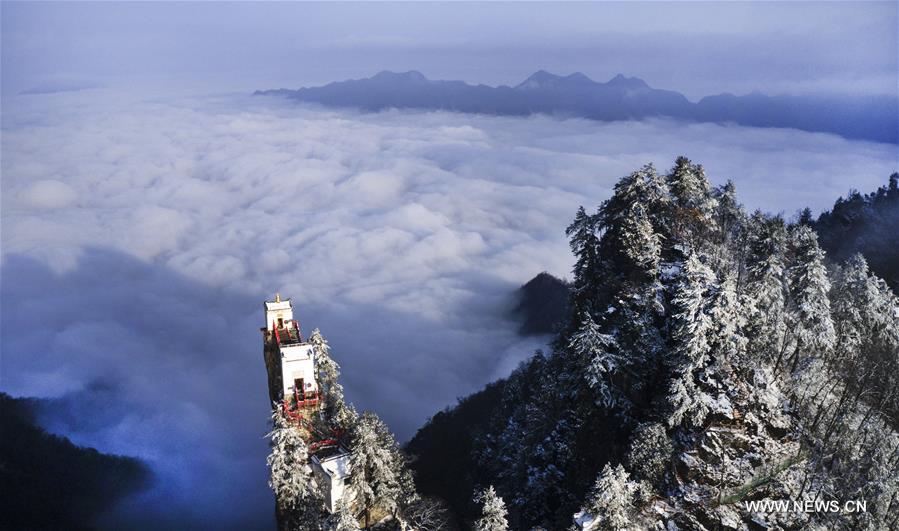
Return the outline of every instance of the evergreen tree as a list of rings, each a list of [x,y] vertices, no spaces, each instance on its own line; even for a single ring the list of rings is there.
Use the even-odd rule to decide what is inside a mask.
[[[566,234],[569,238],[571,250],[576,258],[574,269],[574,275],[575,281],[572,287],[573,295],[573,307],[579,311],[588,311],[592,309],[595,296],[598,291],[598,287],[594,280],[599,277],[601,269],[601,262],[599,252],[599,238],[597,233],[596,216],[588,215],[582,205],[578,210],[573,221],[566,229]]]
[[[714,256],[717,265],[723,269],[736,270],[742,258],[742,238],[746,220],[746,215],[736,196],[736,186],[729,179],[725,185],[716,189],[714,195],[717,201],[715,218],[718,231],[717,241],[719,245]]]
[[[664,228],[661,223],[664,218],[663,214],[668,204],[666,188],[650,164],[620,180],[614,188],[613,196],[602,205],[596,217],[596,229],[602,233],[600,244],[601,256],[610,261],[604,271],[617,273],[621,280],[644,281],[655,278],[658,274]]]
[[[298,429],[287,419],[280,407],[275,404],[272,415],[273,429],[268,435],[272,442],[272,450],[266,461],[270,469],[269,485],[275,493],[279,523],[281,528],[294,529],[318,529],[322,499],[308,463],[308,453],[306,443]]]
[[[831,287],[824,262],[824,254],[818,245],[816,236],[810,227],[799,225],[791,231],[792,260],[787,272],[789,293],[789,302],[785,316],[785,325],[794,339],[792,368],[794,371],[801,355],[809,355],[826,356],[833,347],[836,339],[831,313],[829,294]],[[775,369],[781,364],[778,358]]]
[[[834,310],[840,324],[839,331],[839,341],[842,347],[856,354],[865,342],[881,343],[889,348],[899,346],[899,330],[896,326],[897,312],[897,297],[889,290],[884,281],[873,275],[868,268],[867,262],[863,256],[856,254],[846,263],[841,272],[836,292]]]
[[[642,424],[636,428],[631,438],[631,444],[626,459],[627,468],[632,471],[635,478],[646,481],[655,486],[661,482],[665,469],[670,462],[674,447],[666,433],[665,428],[661,423],[652,422]]]
[[[317,380],[325,395],[329,395],[337,392],[338,381],[340,373],[338,364],[332,359],[330,351],[330,347],[318,328],[315,328],[310,335],[309,342],[313,345],[315,354],[315,364],[317,372]]]
[[[411,472],[406,465],[406,462],[402,453],[398,452],[394,464],[398,481],[397,492],[394,507],[394,517],[404,521],[407,513],[411,511],[413,507],[421,507],[422,498],[417,491],[415,486],[414,479]]]
[[[576,361],[566,370],[573,371],[583,370],[605,407],[614,409],[624,422],[628,421],[634,402],[645,400],[644,386],[652,377],[656,357],[665,349],[655,322],[664,312],[663,286],[660,281],[663,245],[668,229],[666,218],[669,202],[666,184],[649,165],[621,179],[616,185],[612,197],[601,206],[595,218],[594,229],[601,234],[598,244],[600,263],[591,282],[602,287],[594,289],[593,304],[590,309],[573,315],[570,336],[564,341],[562,351],[571,350]]]
[[[325,527],[326,531],[356,531],[360,529],[357,518],[353,513],[348,503],[344,499],[340,499],[337,504],[334,512],[327,520]]]
[[[356,499],[365,513],[365,527],[369,528],[371,509],[376,506],[386,511],[393,511],[396,507],[402,491],[402,457],[395,439],[381,419],[372,412],[364,412],[353,426],[351,436],[351,486],[356,495]]]
[[[477,531],[507,531],[508,527],[506,506],[502,498],[497,495],[492,485],[475,495],[475,501],[481,505],[481,517],[475,522],[474,529]]]
[[[717,289],[713,291],[710,313],[711,326],[709,340],[710,347],[716,352],[719,359],[730,359],[740,364],[744,364],[748,340],[743,333],[746,324],[745,311],[741,304],[737,288],[736,272],[731,271],[724,273],[725,277],[717,282]]]
[[[613,378],[615,374],[619,369],[622,361],[617,351],[618,346],[615,339],[612,335],[600,333],[598,326],[589,313],[584,312],[579,329],[575,332],[570,341],[569,347],[583,360],[583,364],[587,367],[586,377],[590,385],[597,391],[604,406],[610,408],[617,406],[623,407],[622,401],[626,399],[620,389],[616,388]]]
[[[317,373],[317,381],[321,389],[324,400],[324,411],[327,419],[332,426],[346,431],[355,421],[358,415],[352,406],[346,403],[342,386],[339,382],[340,371],[338,363],[331,358],[330,347],[317,328],[312,331],[309,340],[315,350],[315,362]]]
[[[632,264],[634,268],[650,278],[658,276],[661,250],[661,237],[655,231],[646,208],[639,204],[634,204],[626,217],[624,218],[619,236],[621,249]]]
[[[617,530],[626,529],[632,521],[630,515],[638,485],[630,479],[629,475],[620,464],[615,467],[606,464],[596,482],[586,507],[587,511],[595,517],[598,529],[609,530]]]
[[[699,209],[708,204],[710,195],[708,182],[705,177],[703,168],[699,165],[694,165],[687,157],[681,156],[676,159],[674,166],[666,178],[671,193],[677,205],[684,208]]]
[[[673,215],[672,225],[675,236],[681,239],[697,249],[703,244],[703,238],[715,230],[716,212],[717,202],[710,192],[710,186],[701,165],[695,165],[685,157],[681,156],[676,159],[675,165],[666,178],[675,209]]]
[[[803,226],[812,226],[814,220],[812,212],[810,208],[806,207],[800,211],[797,220],[797,224]]]
[[[899,383],[899,300],[882,280],[871,274],[866,261],[861,255],[854,255],[840,270],[833,291],[833,310],[837,349],[841,356],[834,361],[835,369],[848,375],[853,386],[865,388],[880,401],[884,402],[885,411],[899,423],[899,393],[895,392]]]
[[[781,355],[786,347],[786,328],[783,318],[786,300],[785,279],[785,260],[786,231],[783,220],[777,217],[769,219],[757,210],[750,219],[747,236],[748,242],[744,268],[745,276],[743,295],[743,303],[746,310],[746,337],[750,339],[748,347],[750,354],[756,359],[774,360]]]
[[[707,411],[707,407],[696,382],[694,372],[705,367],[711,350],[709,336],[715,325],[711,313],[713,292],[717,290],[715,275],[699,258],[695,253],[690,253],[683,264],[680,281],[672,303],[676,313],[672,314],[671,349],[668,362],[672,370],[672,379],[669,385],[668,401],[672,410],[668,421],[671,426],[679,424],[685,419],[695,423],[699,423]]]

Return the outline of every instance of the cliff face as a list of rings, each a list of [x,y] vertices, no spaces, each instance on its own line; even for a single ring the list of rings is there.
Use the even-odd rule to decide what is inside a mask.
[[[567,230],[576,259],[569,314],[549,353],[539,353],[508,377],[435,417],[408,444],[421,491],[445,498],[463,522],[477,513],[469,500],[472,489],[493,485],[508,507],[512,528],[567,528],[573,521],[585,528],[731,529],[890,528],[899,522],[899,408],[899,300],[858,255],[839,265],[828,265],[812,229],[759,213],[745,214],[731,184],[713,190],[700,167],[681,157],[666,175],[648,166],[622,179],[594,214],[581,209]],[[853,511],[855,500],[868,503],[865,512]]]
[[[810,211],[803,213],[803,221],[813,227],[820,236],[821,245],[832,259],[843,261],[857,253],[864,255],[873,271],[887,282],[895,293],[899,293],[899,173],[894,173],[889,178],[887,184],[870,193],[864,195],[854,190],[845,198],[839,198],[831,210],[822,213],[817,220],[812,220]]]

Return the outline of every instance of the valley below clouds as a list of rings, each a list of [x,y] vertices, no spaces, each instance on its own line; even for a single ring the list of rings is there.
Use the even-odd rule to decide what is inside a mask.
[[[258,528],[272,522],[272,497],[265,484],[269,404],[261,346],[262,301],[277,292],[292,299],[304,333],[320,327],[341,367],[347,396],[361,410],[375,410],[404,441],[433,413],[506,374],[541,345],[540,339],[523,339],[507,316],[515,289],[542,270],[565,277],[573,264],[564,231],[580,204],[591,210],[608,197],[617,179],[649,162],[666,171],[681,153],[704,165],[714,185],[732,179],[748,208],[792,215],[806,205],[819,212],[852,188],[867,192],[882,184],[897,165],[895,145],[847,140],[831,134],[669,121],[605,122],[535,116],[525,118],[408,111],[358,112],[299,105],[278,98],[226,95],[185,98],[127,98],[103,88],[75,92],[16,96],[4,102],[2,158],[2,383],[0,389],[13,395],[59,398],[64,406],[44,414],[43,425],[77,443],[144,459],[157,476],[152,488],[108,516],[108,523],[150,528],[177,522],[213,527]]]

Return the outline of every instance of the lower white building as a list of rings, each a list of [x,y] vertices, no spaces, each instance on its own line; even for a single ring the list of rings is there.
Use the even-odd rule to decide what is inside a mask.
[[[324,503],[328,511],[332,513],[336,511],[338,503],[343,497],[348,504],[352,501],[354,496],[349,485],[349,479],[351,474],[350,465],[350,454],[345,448],[338,446],[321,449],[313,455],[310,461],[313,471],[325,497]]]

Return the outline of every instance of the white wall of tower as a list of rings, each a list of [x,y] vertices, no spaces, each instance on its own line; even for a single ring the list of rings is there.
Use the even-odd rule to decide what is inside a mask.
[[[299,344],[295,345],[281,345],[281,366],[283,386],[283,397],[293,396],[295,379],[303,379],[306,393],[318,391],[315,368],[314,349],[312,345],[306,344]]]

